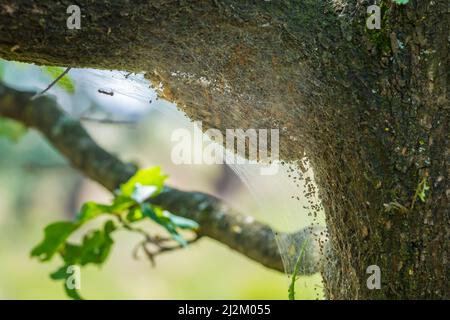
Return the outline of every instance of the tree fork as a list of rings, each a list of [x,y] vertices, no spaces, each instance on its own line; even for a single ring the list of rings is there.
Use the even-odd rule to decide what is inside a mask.
[[[399,6],[392,1],[382,0],[383,18],[380,30],[365,30],[366,10],[371,1],[256,1],[252,3],[228,0],[176,2],[168,1],[144,1],[132,5],[126,2],[103,5],[79,0],[83,16],[82,30],[66,30],[65,2],[2,0],[0,39],[0,56],[9,59],[43,64],[143,71],[156,84],[163,84],[160,96],[177,104],[192,120],[202,120],[205,128],[280,128],[280,150],[282,159],[296,161],[306,155],[311,160],[325,212],[332,246],[324,274],[326,296],[333,299],[363,299],[450,298],[449,232],[450,166],[448,80],[449,61],[448,42],[449,19],[447,0],[410,0],[407,5]],[[383,273],[381,290],[368,290],[366,268],[374,264],[378,265]],[[417,201],[416,193],[426,195]]]

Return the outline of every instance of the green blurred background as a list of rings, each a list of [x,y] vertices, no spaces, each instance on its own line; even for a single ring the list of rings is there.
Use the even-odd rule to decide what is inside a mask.
[[[243,169],[248,175],[245,185],[227,165],[174,165],[171,159],[171,132],[180,127],[191,128],[191,124],[173,105],[156,99],[154,93],[140,77],[130,79],[118,73],[97,74],[84,70],[72,70],[69,77],[74,86],[74,93],[61,86],[52,88],[49,92],[72,116],[82,118],[87,116],[98,119],[125,119],[131,124],[113,124],[90,120],[83,123],[100,145],[124,160],[136,163],[143,167],[158,165],[169,174],[169,184],[185,190],[202,191],[219,196],[243,213],[253,216],[282,231],[294,231],[313,223],[302,203],[291,198],[302,193],[288,177],[288,171],[285,167],[276,177],[260,177],[255,168]],[[44,226],[54,221],[72,219],[85,201],[107,202],[111,197],[109,193],[68,166],[66,161],[35,131],[30,130],[15,143],[0,137],[0,299],[66,299],[61,283],[52,281],[48,275],[59,266],[58,261],[43,264],[29,258],[30,249],[42,239]],[[289,278],[284,274],[270,270],[234,252],[218,242],[205,238],[187,248],[158,256],[154,269],[144,257],[136,261],[131,255],[140,237],[121,231],[114,238],[116,244],[110,257],[102,268],[90,267],[81,270],[81,294],[88,299],[288,299]],[[36,66],[0,61],[0,76],[5,83],[18,89],[29,90],[43,89],[53,79],[51,74]],[[296,299],[322,299],[322,288],[320,274],[310,276],[301,276],[296,285]],[[106,87],[117,92],[113,97],[98,94],[98,88]],[[156,233],[163,234],[163,230],[149,223],[145,226]]]

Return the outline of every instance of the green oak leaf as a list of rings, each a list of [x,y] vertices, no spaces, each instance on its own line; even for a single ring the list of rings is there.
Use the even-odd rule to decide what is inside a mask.
[[[135,222],[143,219],[144,217],[144,216],[140,207],[138,207],[130,209],[126,217],[126,219],[130,222]]]
[[[65,292],[66,292],[67,296],[75,300],[83,300],[83,299],[76,288],[72,289],[70,289],[67,285],[67,280],[72,274],[68,272],[68,267],[69,269],[70,264],[68,264],[61,267],[54,272],[50,274],[50,278],[54,280],[63,280],[63,284]]]
[[[132,207],[136,205],[136,202],[131,197],[120,195],[119,195],[114,198],[112,205],[110,207],[111,213],[118,213],[118,214],[128,210]]]
[[[199,224],[196,222],[192,220],[182,217],[173,214],[167,211],[164,211],[164,214],[169,217],[169,218],[174,225],[179,228],[184,229],[195,230],[199,228]]]
[[[83,206],[81,210],[78,214],[76,220],[80,223],[84,223],[97,217],[102,214],[111,212],[111,206],[107,205],[104,205],[93,202],[86,202]]]
[[[80,264],[80,259],[82,246],[66,242],[65,246],[64,247],[60,252],[60,254],[62,258],[67,265],[71,265]]]
[[[168,176],[162,173],[160,167],[157,166],[146,169],[142,169],[137,171],[135,175],[131,177],[128,181],[120,186],[121,195],[128,197],[132,197],[138,183],[141,186],[153,186],[157,188],[157,191],[152,194],[155,195],[161,192],[164,186],[164,182]]]
[[[109,255],[113,244],[113,241],[110,235],[116,228],[112,221],[108,221],[105,225],[103,230],[97,230],[90,233],[85,236],[82,243],[80,250],[80,256],[79,260],[81,266],[91,263],[100,265],[104,263]]]
[[[31,252],[31,257],[38,257],[39,260],[43,261],[47,261],[51,259],[61,246],[63,246],[66,240],[70,235],[74,231],[78,228],[77,224],[70,222],[57,222],[47,226],[44,230],[44,238],[41,243],[36,246]]]
[[[142,214],[159,224],[167,230],[174,240],[178,242],[181,246],[187,246],[187,241],[178,233],[177,228],[184,229],[198,229],[199,225],[195,221],[174,215],[167,211],[163,210],[157,206],[153,206],[153,207],[146,203],[141,205]]]
[[[64,283],[64,289],[68,297],[72,298],[74,300],[83,300],[83,299],[79,293],[78,290],[74,289],[69,289],[65,282]]]
[[[113,221],[109,220],[104,225],[103,229],[98,230],[94,230],[85,235],[81,244],[77,244],[67,243],[60,253],[64,261],[68,265],[73,265],[75,264],[83,266],[90,263],[100,265],[104,263],[110,252],[110,250],[113,244],[113,240],[111,237],[111,233],[117,229]]]

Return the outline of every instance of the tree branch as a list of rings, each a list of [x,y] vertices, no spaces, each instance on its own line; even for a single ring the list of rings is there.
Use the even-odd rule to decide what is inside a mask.
[[[136,168],[130,164],[123,163],[118,158],[101,148],[90,136],[77,120],[73,119],[59,108],[54,100],[44,96],[31,100],[33,93],[19,91],[0,85],[0,116],[11,118],[40,131],[58,151],[68,159],[73,167],[79,170],[86,176],[99,183],[112,192],[122,183],[128,180],[135,173]],[[252,217],[240,214],[217,198],[200,192],[187,192],[174,189],[166,186],[163,192],[151,201],[178,215],[195,220],[200,224],[199,235],[212,238],[228,246],[232,249],[272,269],[283,271],[283,265],[277,245],[275,235],[270,227],[257,221]],[[302,241],[309,240],[304,261],[303,273],[310,274],[318,271],[321,256],[320,251],[321,245],[314,234],[310,229],[305,229],[293,234],[278,233],[280,241],[292,239],[301,244],[296,247],[300,249]]]
[[[305,118],[296,114],[293,121],[285,112],[291,110],[295,101],[298,109],[309,103],[306,96],[318,91],[316,76],[319,62],[312,60],[320,52],[330,51],[325,48],[318,49],[318,43],[322,43],[328,48],[340,38],[340,26],[331,4],[326,1],[307,0],[269,1],[214,0],[177,1],[169,0],[147,1],[118,1],[100,2],[84,0],[76,1],[81,10],[81,29],[69,30],[66,25],[68,3],[50,0],[3,0],[0,9],[0,57],[10,60],[40,64],[144,72],[158,90],[163,85],[159,95],[169,101],[174,102],[193,120],[203,120],[203,129],[214,128],[222,130],[233,128],[238,122],[240,128],[273,128],[274,122],[290,129],[280,133],[280,152],[285,160],[292,160],[291,150],[299,148],[299,141],[293,141],[289,136],[300,136],[297,131],[308,128],[307,122],[296,124]],[[332,51],[325,56],[339,58]],[[318,34],[324,39],[320,42],[315,39]],[[248,117],[248,110],[252,110],[252,117]],[[330,85],[324,85],[327,91]]]

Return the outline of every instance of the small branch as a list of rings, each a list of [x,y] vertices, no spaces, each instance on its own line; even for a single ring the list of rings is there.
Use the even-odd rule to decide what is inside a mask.
[[[104,124],[121,125],[132,125],[136,124],[136,121],[122,120],[117,120],[105,118],[97,118],[86,116],[82,116],[81,118],[80,116],[80,121],[93,122]]]
[[[71,69],[71,67],[67,67],[64,72],[59,75],[53,82],[49,84],[47,88],[46,88],[42,91],[41,92],[34,95],[30,100],[34,100],[39,97],[41,96],[54,86],[57,82],[67,74]]]
[[[164,243],[173,243],[174,239],[156,236],[153,236],[149,233],[143,229],[138,227],[133,226],[122,219],[120,215],[117,215],[117,218],[124,228],[132,232],[140,233],[144,238],[144,240],[137,244],[133,251],[133,257],[138,260],[138,253],[139,249],[142,249],[151,263],[153,267],[156,265],[155,257],[162,253],[184,248],[183,246],[177,243],[177,244],[171,246]],[[200,239],[202,236],[196,233],[194,237],[195,238],[187,240],[187,244],[192,244]],[[156,249],[150,250],[146,245],[151,245]]]
[[[133,256],[138,260],[138,252],[141,248],[151,263],[153,267],[157,264],[155,260],[156,256],[166,252],[185,248],[181,244],[167,245],[163,243],[170,243],[175,242],[171,239],[159,237],[152,237],[147,234],[144,240],[137,245],[133,251]],[[198,234],[195,234],[194,238],[187,240],[187,244],[190,245],[198,241],[202,236]],[[152,245],[155,249],[152,250],[147,247],[147,245]]]

